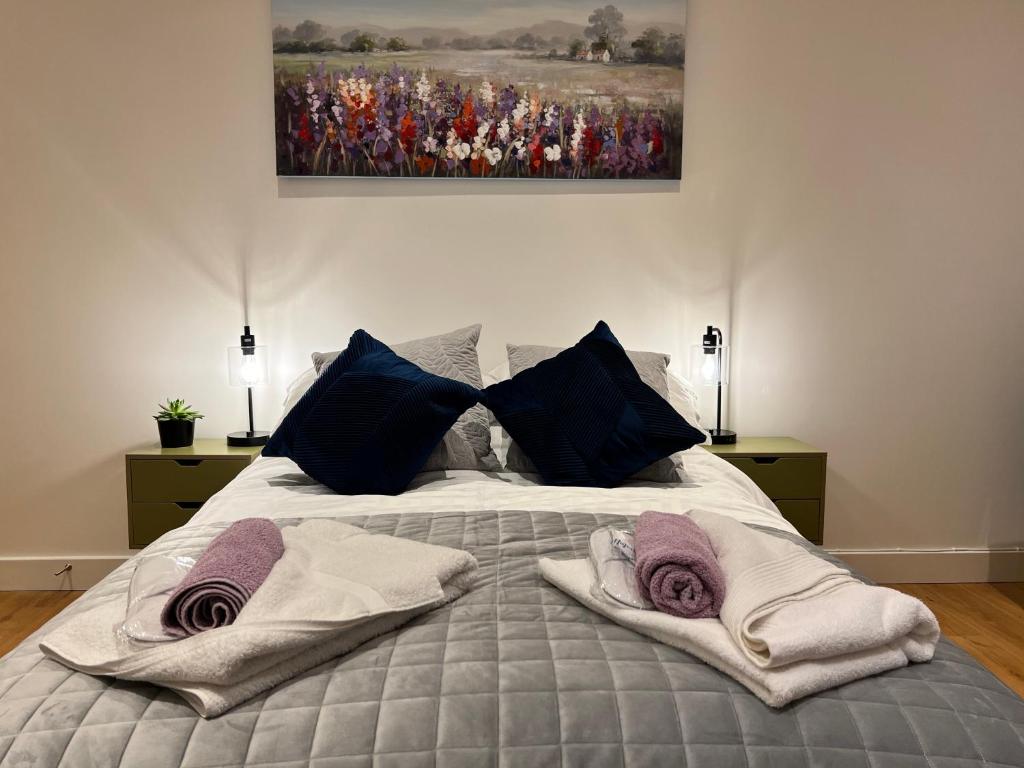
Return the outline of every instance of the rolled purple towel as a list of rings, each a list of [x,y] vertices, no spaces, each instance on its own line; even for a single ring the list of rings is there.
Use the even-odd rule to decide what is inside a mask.
[[[640,515],[635,526],[636,577],[641,593],[651,601],[659,611],[684,618],[713,618],[718,616],[725,596],[725,578],[707,534],[688,516],[647,511]]]
[[[161,624],[166,633],[175,637],[184,637],[233,623],[252,594],[260,587],[284,552],[283,538],[279,529],[271,520],[264,518],[248,518],[236,522],[212,540],[190,571],[170,596],[161,613]]]

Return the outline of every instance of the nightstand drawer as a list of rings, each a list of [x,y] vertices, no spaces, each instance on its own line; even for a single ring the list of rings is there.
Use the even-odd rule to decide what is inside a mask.
[[[221,489],[250,463],[249,459],[162,459],[130,459],[129,464],[131,496],[131,502],[204,502]]]
[[[824,459],[817,457],[772,457],[768,456],[744,457],[721,456],[752,479],[769,498],[821,498],[824,482]]]
[[[822,544],[821,503],[816,499],[781,499],[774,502],[782,514],[800,533],[805,538],[816,544]]]
[[[170,503],[133,503],[129,505],[129,520],[130,548],[137,549],[147,546],[165,533],[186,524],[196,513],[201,505],[200,501],[180,504]]]

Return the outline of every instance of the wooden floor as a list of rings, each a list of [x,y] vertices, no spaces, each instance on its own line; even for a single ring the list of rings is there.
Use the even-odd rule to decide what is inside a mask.
[[[888,585],[922,599],[935,613],[944,633],[987,667],[1008,686],[1024,697],[1024,583],[1005,583],[1001,584],[902,584]],[[0,592],[0,656],[4,655],[46,621],[76,599],[82,592]]]
[[[83,592],[57,591],[6,592],[0,591],[0,656],[6,654],[44,623],[78,598]]]
[[[1012,583],[934,584],[894,584],[889,586],[915,596],[927,604],[935,614],[945,635],[972,655],[1008,686],[1024,698],[1024,583]]]

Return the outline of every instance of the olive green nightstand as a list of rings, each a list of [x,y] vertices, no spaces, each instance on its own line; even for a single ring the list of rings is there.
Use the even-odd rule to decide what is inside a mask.
[[[822,544],[824,525],[824,499],[827,453],[795,439],[787,437],[740,437],[734,445],[703,445],[705,449],[728,461],[749,476],[776,505],[785,518],[806,538],[816,544]]]
[[[261,447],[228,447],[224,439],[197,439],[191,447],[164,449],[156,445],[125,454],[128,503],[129,545],[134,549],[145,547],[164,533],[185,524],[211,496],[220,490],[259,455]]]

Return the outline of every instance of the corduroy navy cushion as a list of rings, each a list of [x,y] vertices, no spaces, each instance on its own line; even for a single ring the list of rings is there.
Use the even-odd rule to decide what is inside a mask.
[[[479,401],[480,391],[468,385],[429,373],[401,357],[362,330],[355,331],[345,351],[329,365],[281,423],[262,451],[264,456],[287,456],[312,478],[343,494],[397,494],[403,491],[453,424],[465,411]]]
[[[534,464],[548,484],[613,487],[653,462],[704,441],[706,436],[686,422],[671,405],[643,381],[606,323],[601,322],[576,345],[484,391],[484,402]]]

